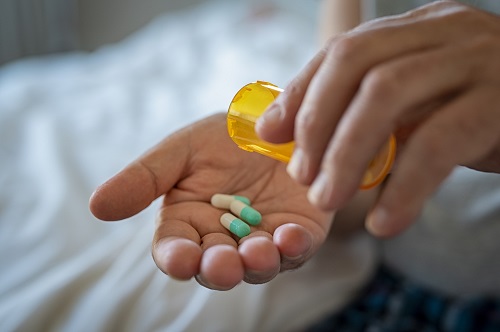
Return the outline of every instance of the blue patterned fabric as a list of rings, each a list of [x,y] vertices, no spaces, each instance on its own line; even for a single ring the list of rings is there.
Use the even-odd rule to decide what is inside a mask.
[[[310,332],[338,331],[345,332],[403,332],[407,331],[432,332],[438,331],[449,332],[500,332],[500,299],[496,299],[484,297],[467,299],[468,300],[450,298],[412,283],[386,268],[382,267],[368,286],[355,301],[342,311],[325,318],[320,322],[306,330]]]

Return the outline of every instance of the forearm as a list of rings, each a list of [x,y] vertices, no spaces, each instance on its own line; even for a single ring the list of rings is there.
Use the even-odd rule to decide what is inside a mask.
[[[322,0],[322,3],[320,7],[319,18],[319,41],[322,47],[328,39],[338,34],[349,30],[355,27],[361,23],[361,0]]]

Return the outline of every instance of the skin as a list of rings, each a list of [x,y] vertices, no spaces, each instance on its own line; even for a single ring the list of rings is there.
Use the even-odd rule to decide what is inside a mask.
[[[153,257],[159,269],[173,278],[181,280],[187,280],[195,277],[199,283],[211,289],[228,290],[243,281],[256,284],[270,281],[281,271],[296,269],[311,257],[325,239],[332,223],[333,213],[322,211],[309,203],[306,196],[307,188],[288,177],[285,164],[255,153],[249,153],[239,149],[227,134],[225,114],[218,114],[193,124],[165,139],[98,188],[90,198],[90,209],[97,218],[109,221],[125,219],[136,214],[147,207],[154,200],[162,196],[162,205],[156,220],[156,230],[152,245]],[[252,234],[239,240],[219,223],[219,218],[226,211],[213,207],[209,201],[214,192],[246,196],[250,199],[254,208],[261,212],[263,218],[260,225],[252,228]]]
[[[299,183],[311,186],[308,192],[309,202],[325,211],[333,211],[344,207],[356,192],[367,164],[393,132],[398,140],[398,158],[391,175],[367,218],[367,227],[374,234],[380,236],[393,236],[407,228],[417,217],[424,203],[456,166],[461,165],[487,172],[500,172],[500,20],[498,16],[450,1],[438,1],[402,15],[374,20],[333,38],[329,42],[293,80],[257,124],[256,131],[262,139],[276,143],[294,140],[297,148],[288,167],[288,173]]]

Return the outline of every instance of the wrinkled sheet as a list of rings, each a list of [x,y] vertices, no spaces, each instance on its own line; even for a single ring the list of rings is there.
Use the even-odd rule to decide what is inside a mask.
[[[0,68],[0,331],[290,331],[307,325],[325,313],[345,304],[368,277],[376,260],[374,246],[369,238],[362,236],[343,242],[328,242],[315,257],[299,270],[282,274],[265,285],[240,284],[231,291],[221,292],[205,289],[194,281],[182,282],[173,280],[158,271],[150,255],[150,245],[154,228],[155,203],[138,215],[125,221],[108,224],[97,220],[88,211],[88,199],[94,188],[166,135],[194,121],[226,108],[237,89],[249,81],[264,80],[283,86],[304,65],[315,49],[314,9],[306,8],[295,1],[268,2],[264,4],[229,2],[209,2],[191,9],[165,14],[122,42],[104,47],[93,53],[74,53],[19,61]]]

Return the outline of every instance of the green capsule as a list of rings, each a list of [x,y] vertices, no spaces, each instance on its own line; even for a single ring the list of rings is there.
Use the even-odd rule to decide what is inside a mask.
[[[244,203],[237,200],[233,200],[230,205],[230,211],[243,220],[248,223],[254,226],[259,225],[262,219],[262,215],[256,210]]]
[[[230,213],[226,213],[221,216],[220,221],[222,225],[232,233],[241,238],[249,235],[251,232],[250,226]]]

